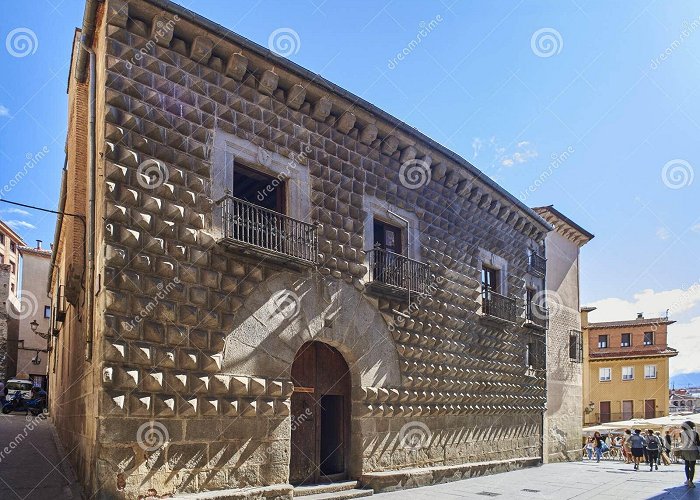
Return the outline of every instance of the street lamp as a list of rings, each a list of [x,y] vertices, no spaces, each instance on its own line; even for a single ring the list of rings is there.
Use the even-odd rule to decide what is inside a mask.
[[[44,339],[48,340],[50,333],[48,332],[44,333],[37,331],[39,325],[37,321],[33,320],[30,324],[31,329],[34,333],[38,335]]]

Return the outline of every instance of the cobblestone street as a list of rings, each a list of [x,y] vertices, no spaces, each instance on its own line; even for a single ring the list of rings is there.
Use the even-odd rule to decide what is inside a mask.
[[[700,488],[689,490],[684,484],[683,464],[673,464],[669,466],[661,466],[658,471],[649,472],[648,468],[641,466],[638,472],[632,471],[632,466],[617,462],[591,463],[587,462],[550,464],[544,466],[460,481],[434,486],[376,495],[383,500],[398,499],[440,499],[471,498],[475,499],[494,498],[512,499],[517,498],[548,499],[562,500],[575,498],[588,499],[661,499],[686,500],[700,498]]]
[[[26,418],[23,414],[0,415],[0,500],[42,500],[46,499],[57,500],[80,499],[79,490],[73,474],[61,452],[57,449],[53,435],[53,429],[47,420],[32,417]]]

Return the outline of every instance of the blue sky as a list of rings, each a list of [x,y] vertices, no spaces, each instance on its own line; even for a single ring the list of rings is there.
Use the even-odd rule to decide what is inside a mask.
[[[687,351],[700,348],[695,338],[700,324],[700,212],[698,208],[700,153],[696,145],[700,127],[700,4],[693,1],[476,1],[392,2],[316,0],[251,2],[215,0],[196,2],[184,0],[180,3],[266,47],[273,33],[282,28],[295,36],[289,58],[388,111],[463,156],[531,206],[552,204],[597,236],[582,250],[582,302],[600,306],[596,320],[631,316],[637,309],[651,315],[668,308],[679,323],[670,329],[672,344]],[[48,207],[56,207],[66,128],[66,85],[73,29],[82,21],[82,0],[37,0],[4,7],[0,22],[0,96],[0,189],[23,168],[28,153],[49,152],[3,198]],[[0,218],[11,221],[28,242],[53,240],[54,218],[45,214],[9,212],[7,204],[0,204]],[[28,28],[35,36],[29,47],[7,48],[16,28]],[[673,361],[674,371],[694,371],[692,357],[682,356]],[[552,158],[566,153],[566,159],[552,168]],[[543,171],[551,174],[534,188]]]

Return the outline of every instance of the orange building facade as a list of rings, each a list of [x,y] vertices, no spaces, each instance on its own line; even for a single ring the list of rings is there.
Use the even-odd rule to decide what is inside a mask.
[[[589,323],[588,315],[594,308],[582,308],[582,326],[584,334],[583,424],[589,425],[635,418],[653,418],[669,415],[669,360],[679,352],[667,345],[667,326],[676,322],[665,318],[646,318],[640,313],[635,320]]]

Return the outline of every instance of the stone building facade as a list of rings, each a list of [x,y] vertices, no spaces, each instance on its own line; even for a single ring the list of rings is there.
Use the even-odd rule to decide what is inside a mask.
[[[544,462],[553,462],[579,459],[582,445],[582,382],[583,344],[580,309],[580,249],[595,236],[551,206],[534,208],[539,215],[553,226],[554,230],[548,233],[545,240],[546,254],[546,299],[548,310],[548,326],[546,336],[547,364],[547,408],[544,425],[545,445]]]
[[[351,479],[377,491],[413,486],[541,463],[545,391],[545,348],[542,331],[529,327],[527,284],[536,279],[529,266],[531,254],[542,255],[549,224],[460,157],[363,100],[255,44],[183,8],[163,0],[88,2],[83,29],[76,37],[69,89],[69,142],[61,201],[66,211],[85,215],[88,241],[81,240],[79,219],[59,219],[51,281],[57,297],[52,356],[51,403],[57,430],[88,491],[100,498],[130,498],[154,489],[158,494],[248,488],[246,495],[292,497],[295,484]],[[90,53],[77,41],[81,38],[96,54],[89,72]],[[91,178],[94,182],[94,215],[91,211]],[[91,150],[93,115],[95,156]]]

